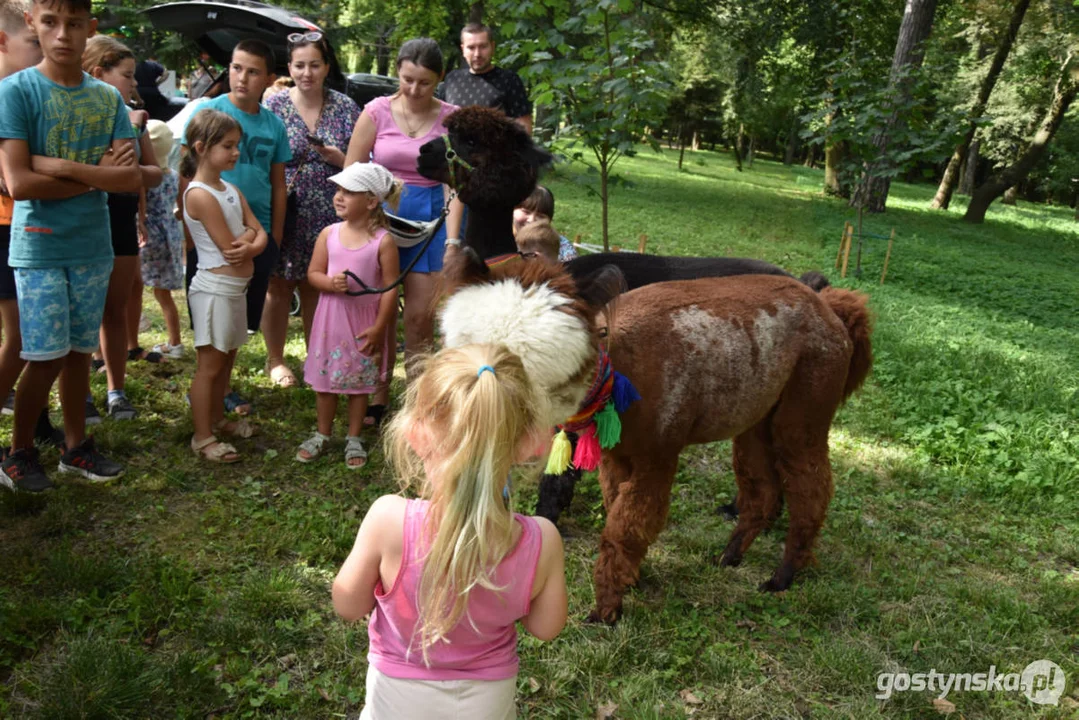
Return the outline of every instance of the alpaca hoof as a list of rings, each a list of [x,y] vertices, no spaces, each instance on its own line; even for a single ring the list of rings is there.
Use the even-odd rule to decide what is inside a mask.
[[[719,559],[719,567],[737,567],[741,564],[743,557],[741,553],[735,552],[727,549]]]
[[[724,518],[725,520],[732,521],[737,520],[738,516],[738,511],[736,503],[733,501],[717,508],[717,514]]]
[[[619,607],[612,610],[602,611],[598,608],[592,610],[585,619],[586,623],[595,624],[602,623],[612,627],[620,620],[623,608]]]
[[[775,573],[772,578],[760,585],[758,589],[762,592],[782,592],[788,590],[792,584],[794,575],[793,569],[789,569],[781,566]]]

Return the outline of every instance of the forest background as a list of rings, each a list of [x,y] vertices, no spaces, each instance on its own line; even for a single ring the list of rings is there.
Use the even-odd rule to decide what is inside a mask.
[[[347,72],[393,73],[392,60],[401,41],[424,35],[438,39],[452,69],[460,65],[459,30],[469,20],[480,20],[495,28],[497,62],[522,74],[536,103],[538,135],[543,141],[562,140],[560,149],[590,170],[580,181],[595,191],[603,207],[603,239],[606,244],[608,199],[620,182],[617,159],[634,153],[642,140],[684,147],[730,150],[741,170],[763,154],[794,164],[825,167],[824,190],[871,212],[885,211],[890,179],[939,184],[932,206],[946,210],[954,192],[973,196],[964,219],[981,223],[992,201],[1014,204],[1017,198],[1076,207],[1079,196],[1079,130],[1071,106],[1079,86],[1079,0],[845,0],[586,0],[300,0],[281,3],[327,30]],[[124,0],[100,7],[105,26],[126,36],[141,52],[182,70],[194,66],[198,48],[175,35],[154,31],[141,12],[148,3]]]

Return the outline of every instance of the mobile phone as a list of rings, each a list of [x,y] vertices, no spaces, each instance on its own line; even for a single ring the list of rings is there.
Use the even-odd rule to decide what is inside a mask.
[[[309,144],[319,146],[325,146],[325,141],[315,135],[311,134],[307,134],[307,139]]]

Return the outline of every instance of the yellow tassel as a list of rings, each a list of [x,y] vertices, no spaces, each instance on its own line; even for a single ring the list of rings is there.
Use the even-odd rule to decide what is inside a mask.
[[[569,467],[572,455],[572,447],[564,430],[560,430],[554,437],[545,471],[546,475],[560,475]]]

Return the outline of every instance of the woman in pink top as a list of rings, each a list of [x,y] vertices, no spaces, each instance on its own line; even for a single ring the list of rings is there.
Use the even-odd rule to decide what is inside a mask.
[[[391,97],[376,98],[365,106],[355,126],[347,153],[346,166],[356,162],[375,162],[389,169],[395,177],[405,183],[397,215],[412,220],[430,221],[438,217],[448,194],[448,188],[419,175],[416,168],[420,146],[446,132],[443,119],[458,108],[434,98],[434,92],[443,74],[443,58],[437,43],[428,37],[405,41],[398,54],[396,64],[400,90]],[[417,354],[429,351],[434,339],[433,301],[442,264],[446,238],[460,238],[463,205],[455,200],[445,223],[404,281],[405,305],[404,315],[406,360]],[[388,399],[388,385],[377,392],[369,413],[378,423]],[[400,268],[406,268],[420,248],[400,249]],[[387,375],[392,377],[392,365]]]
[[[428,361],[421,376],[410,386],[404,408],[392,421],[386,440],[387,453],[401,477],[402,487],[416,486],[422,499],[412,501],[395,494],[376,499],[362,523],[354,547],[333,584],[334,609],[346,620],[358,620],[370,612],[367,687],[363,720],[432,720],[465,717],[498,720],[515,717],[516,622],[542,641],[555,638],[566,624],[567,606],[562,542],[556,527],[544,518],[512,514],[502,495],[511,466],[541,454],[547,447],[550,432],[537,424],[537,399],[519,358],[502,347],[475,345],[443,350]]]

